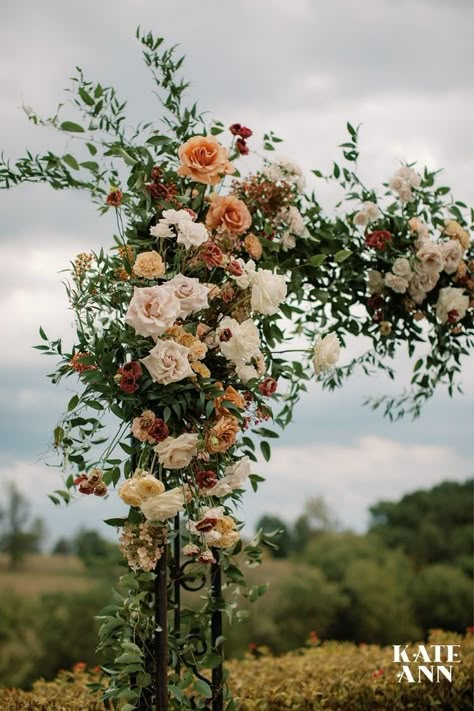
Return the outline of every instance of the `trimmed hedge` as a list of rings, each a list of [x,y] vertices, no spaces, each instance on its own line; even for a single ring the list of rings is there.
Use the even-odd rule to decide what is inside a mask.
[[[326,642],[318,646],[277,657],[266,655],[264,650],[255,650],[243,660],[233,660],[228,663],[231,688],[240,711],[316,711],[322,709],[333,711],[374,711],[378,710],[403,711],[410,708],[420,711],[438,708],[453,711],[467,711],[472,709],[473,686],[474,645],[472,633],[463,638],[455,634],[436,631],[431,634],[427,644],[461,644],[462,662],[455,665],[452,684],[445,680],[435,684],[426,680],[421,683],[397,683],[398,664],[394,664],[392,647],[381,648],[373,645],[355,645],[350,643]],[[83,669],[79,663],[72,672],[61,672],[54,682],[37,681],[31,692],[0,689],[0,708],[4,711],[97,711],[104,709],[97,696],[91,695],[87,685],[97,681],[97,675]]]

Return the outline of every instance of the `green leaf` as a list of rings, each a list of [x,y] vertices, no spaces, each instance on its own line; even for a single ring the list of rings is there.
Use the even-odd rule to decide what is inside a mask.
[[[88,94],[86,90],[81,87],[78,92],[80,96],[84,102],[85,103],[90,106],[94,105],[94,99]]]
[[[79,402],[79,395],[75,394],[70,400],[67,407],[67,411],[69,412],[73,411]]]
[[[78,124],[74,123],[75,122],[65,121],[67,122],[63,122],[60,126],[60,130],[71,132],[84,132],[84,128]]]
[[[347,259],[352,253],[352,251],[347,249],[343,249],[339,251],[334,255],[334,259],[337,263],[341,263]]]
[[[112,518],[104,520],[104,524],[114,527],[121,527],[126,523],[128,519],[126,518]]]
[[[171,142],[172,139],[170,137],[162,135],[155,135],[147,139],[146,143],[152,145],[162,145]]]
[[[42,339],[47,341],[48,339],[42,327],[40,325],[39,332],[40,336]]]
[[[308,263],[313,266],[318,267],[327,259],[327,255],[321,254],[319,254],[314,256],[309,259]]]
[[[75,170],[79,170],[79,165],[76,159],[71,154],[67,154],[65,155],[64,155],[62,160],[70,167]]]
[[[269,443],[263,440],[260,444],[260,448],[262,452],[264,458],[267,462],[270,460],[271,456],[271,449]]]
[[[202,679],[197,679],[194,683],[194,687],[197,692],[201,695],[206,698],[212,698],[212,691],[210,685]]]

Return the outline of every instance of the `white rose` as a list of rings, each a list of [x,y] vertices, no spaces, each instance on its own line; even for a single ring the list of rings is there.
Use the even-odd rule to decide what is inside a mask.
[[[460,263],[463,253],[462,247],[458,240],[453,239],[446,242],[443,242],[440,247],[444,265],[444,271],[449,274],[455,273]]]
[[[377,270],[369,269],[367,273],[368,285],[369,292],[372,294],[379,294],[383,291],[384,285],[384,277],[382,273]]]
[[[287,210],[283,212],[281,216],[284,222],[288,225],[289,229],[294,235],[301,236],[305,234],[306,230],[306,226],[303,218],[299,210],[294,206],[290,206]]]
[[[162,212],[163,216],[160,222],[169,225],[173,225],[180,229],[182,225],[188,222],[192,222],[192,218],[190,213],[186,210],[183,209],[179,210],[169,209]]]
[[[314,350],[313,363],[314,370],[317,375],[328,370],[336,364],[340,355],[340,346],[338,338],[335,334],[327,334],[324,338],[318,337]]]
[[[252,320],[248,319],[239,324],[236,320],[229,317],[224,317],[219,324],[217,333],[219,339],[224,336],[227,340],[219,340],[220,348],[223,355],[228,359],[235,362],[247,362],[253,357],[258,355],[260,342],[258,329]]]
[[[181,313],[180,303],[173,291],[166,285],[139,288],[136,286],[125,317],[125,323],[133,327],[138,335],[156,338],[162,334],[174,323]]]
[[[194,373],[189,364],[188,357],[189,349],[182,345],[172,340],[162,340],[150,351],[149,355],[141,360],[149,372],[154,382],[165,385],[182,380],[188,377],[194,377]]]
[[[394,263],[392,269],[394,275],[401,277],[407,280],[410,278],[412,273],[409,261],[405,258],[397,258]]]
[[[236,373],[238,377],[242,383],[247,384],[249,381],[259,377],[258,373],[255,367],[251,365],[247,365],[241,361],[240,363],[236,363]]]
[[[181,222],[178,226],[177,244],[183,244],[186,250],[188,250],[193,247],[197,247],[206,242],[209,238],[208,232],[205,226],[200,223],[195,223],[190,220]]]
[[[440,290],[438,300],[436,307],[436,314],[438,318],[442,323],[446,323],[449,318],[449,314],[453,312],[457,312],[456,315],[452,314],[451,317],[453,321],[459,321],[464,317],[469,306],[469,297],[465,295],[463,289],[450,287],[447,287]]]
[[[187,277],[180,273],[166,284],[172,288],[175,295],[179,301],[182,312],[186,316],[192,313],[200,310],[209,308],[208,299],[209,288],[201,284],[197,278],[193,278]]]
[[[398,194],[401,201],[404,202],[409,202],[413,201],[413,194],[411,189],[410,186],[406,186],[401,189]]]
[[[157,444],[154,449],[158,456],[159,462],[167,469],[181,469],[188,466],[196,455],[199,435],[186,433],[175,438],[170,436],[163,441]]]
[[[425,241],[417,252],[416,255],[417,261],[415,264],[415,271],[420,274],[427,273],[433,274],[441,272],[443,269],[444,263],[441,251],[438,245],[432,242]]]
[[[141,504],[141,510],[147,520],[156,521],[164,521],[175,516],[184,509],[184,495],[182,487],[177,487],[151,497]]]
[[[151,236],[158,238],[166,238],[175,237],[174,233],[168,224],[160,221],[155,225],[151,227],[149,231]]]
[[[363,210],[367,216],[369,221],[375,221],[381,216],[381,212],[378,206],[372,202],[368,201],[363,204]]]
[[[269,270],[265,269],[258,269],[252,285],[251,304],[252,310],[267,315],[272,315],[277,313],[279,304],[285,299],[287,292],[287,286],[284,277],[280,275],[274,274]]]
[[[284,252],[288,251],[296,246],[296,240],[294,236],[289,231],[285,231],[287,232],[284,232],[281,238],[281,246]]]
[[[256,272],[255,269],[256,266],[254,260],[248,260],[246,263],[241,257],[235,260],[242,268],[243,272],[240,276],[236,276],[231,274],[230,276],[241,289],[245,289],[249,287],[253,280]]]
[[[281,181],[289,182],[295,186],[299,192],[303,192],[306,182],[301,167],[284,156],[279,156],[265,166],[262,173],[271,180],[276,182]]]
[[[135,481],[134,483],[134,487],[137,494],[141,499],[143,501],[152,496],[160,494],[164,492],[164,486],[162,482],[154,477],[153,475],[145,472],[142,476],[134,476]]]
[[[396,275],[390,272],[385,275],[385,283],[389,288],[398,293],[405,293],[409,285],[408,281],[402,277]]]
[[[353,221],[355,225],[359,226],[364,227],[368,224],[369,220],[367,213],[363,210],[358,212],[354,215]]]
[[[250,459],[246,456],[237,462],[225,468],[223,477],[219,480],[217,484],[209,490],[209,495],[220,497],[225,496],[235,490],[242,488],[247,479],[250,474]]]

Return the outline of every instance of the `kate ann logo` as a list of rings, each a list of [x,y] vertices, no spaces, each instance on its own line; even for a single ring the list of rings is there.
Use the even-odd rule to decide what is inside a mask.
[[[409,683],[420,683],[424,681],[435,682],[445,679],[452,683],[454,665],[461,663],[461,654],[455,649],[460,649],[461,645],[457,644],[439,644],[435,645],[418,645],[410,649],[410,645],[393,645],[394,654],[393,659],[394,663],[401,664],[401,670],[397,674],[398,683],[405,681]]]

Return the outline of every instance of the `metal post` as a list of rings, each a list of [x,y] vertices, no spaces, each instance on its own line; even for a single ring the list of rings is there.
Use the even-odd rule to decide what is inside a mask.
[[[180,634],[181,597],[180,564],[180,550],[181,546],[180,535],[180,521],[179,514],[177,514],[174,520],[175,537],[174,542],[174,596],[173,600],[175,608],[174,609],[174,627],[173,632],[176,640],[178,639]],[[179,654],[176,661],[175,671],[179,677],[181,667]]]
[[[221,656],[221,663],[212,669],[212,688],[213,692],[212,705],[212,711],[223,711],[223,658],[222,642],[220,639],[218,645],[216,642],[222,635],[222,613],[220,609],[214,609],[212,613],[211,622],[211,629],[212,649]],[[214,605],[220,602],[222,593],[221,588],[222,583],[221,576],[221,569],[218,551],[214,549],[213,552],[216,562],[211,565],[211,588]]]
[[[155,672],[154,686],[155,688],[155,711],[168,711],[168,636],[167,613],[168,608],[167,599],[167,554],[168,544],[163,545],[163,553],[157,564],[155,569],[156,577],[154,582],[155,602],[155,622],[156,628],[154,642]]]

